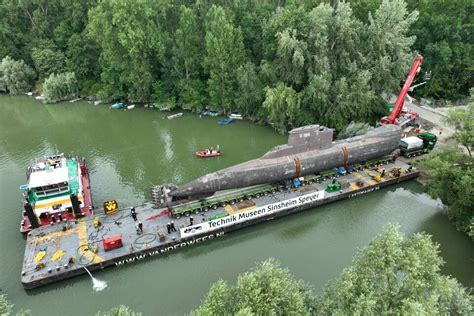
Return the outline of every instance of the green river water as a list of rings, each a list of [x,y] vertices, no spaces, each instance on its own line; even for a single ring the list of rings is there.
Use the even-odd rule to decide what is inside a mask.
[[[446,262],[442,272],[451,275],[467,286],[474,287],[474,243],[461,233],[457,232],[442,212],[442,205],[422,192],[422,186],[413,181],[329,205],[225,235],[220,239],[181,249],[136,263],[95,272],[96,277],[108,283],[108,288],[101,292],[93,292],[90,278],[86,275],[26,292],[19,281],[25,240],[19,232],[21,205],[19,186],[25,182],[25,169],[36,157],[53,153],[56,145],[60,151],[85,156],[89,166],[94,204],[99,207],[107,199],[118,199],[119,205],[128,206],[148,200],[151,185],[162,183],[183,183],[206,173],[260,156],[272,147],[286,142],[286,137],[274,133],[270,128],[257,126],[249,122],[238,121],[228,126],[218,126],[216,118],[202,117],[188,113],[179,119],[167,120],[165,114],[150,109],[138,108],[131,111],[112,111],[106,105],[92,106],[85,102],[44,105],[27,96],[0,96],[0,293],[6,293],[17,309],[31,309],[34,315],[92,315],[99,310],[103,311],[120,304],[125,304],[145,315],[183,314],[197,307],[212,283],[221,278],[234,282],[238,274],[251,268],[257,262],[270,257],[276,258],[296,276],[312,284],[316,292],[320,293],[323,285],[340,274],[343,268],[349,265],[357,250],[364,245],[388,223],[398,223],[406,234],[424,231],[433,235],[433,239],[440,244],[441,254]],[[219,144],[224,154],[220,158],[207,160],[195,158],[194,151]]]

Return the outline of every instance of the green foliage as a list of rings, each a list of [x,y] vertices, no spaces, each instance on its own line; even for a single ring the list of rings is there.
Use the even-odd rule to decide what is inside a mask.
[[[204,67],[209,74],[208,85],[209,98],[211,106],[223,109],[226,113],[234,106],[235,94],[237,84],[236,75],[236,69],[245,61],[245,55],[241,30],[233,26],[232,22],[228,17],[222,7],[214,5],[209,10],[206,17],[205,30],[206,55],[204,59]]]
[[[429,168],[429,180],[426,187],[429,194],[436,198],[440,198],[443,204],[447,206],[447,215],[455,224],[459,230],[465,232],[474,240],[474,175],[472,151],[474,140],[474,88],[471,91],[471,101],[466,109],[453,109],[449,111],[446,122],[456,127],[453,137],[457,144],[462,146],[467,151],[468,155],[456,148],[446,148],[436,155],[425,158],[422,162],[423,165]]]
[[[258,118],[261,116],[259,110],[264,98],[264,93],[261,79],[258,74],[255,65],[250,61],[239,67],[236,74],[237,82],[237,94],[235,102],[237,112],[241,113],[247,116]]]
[[[355,122],[351,122],[347,127],[340,131],[337,138],[340,139],[344,139],[364,134],[373,128],[368,124],[366,123]]]
[[[384,232],[374,238],[366,247],[359,251],[352,266],[346,268],[336,280],[327,285],[322,295],[315,297],[311,290],[303,283],[294,279],[287,269],[283,269],[272,258],[260,264],[252,271],[240,275],[234,287],[221,279],[213,285],[197,310],[192,315],[373,315],[436,315],[440,314],[469,315],[473,312],[473,295],[454,279],[439,273],[444,261],[439,255],[439,245],[433,243],[430,236],[424,233],[418,233],[409,238],[405,238],[396,225],[389,225]]]
[[[275,73],[269,78],[277,78],[277,82],[269,82],[275,85],[282,83],[295,90],[299,112],[292,117],[281,114],[278,129],[283,126],[294,127],[299,125],[317,122],[338,129],[344,128],[351,120],[370,121],[384,112],[381,103],[380,93],[398,86],[399,80],[408,67],[411,58],[410,49],[414,39],[407,36],[408,29],[416,18],[416,13],[408,13],[405,3],[401,0],[383,1],[373,16],[369,16],[369,24],[364,24],[354,17],[349,4],[342,2],[335,7],[322,3],[308,12],[297,6],[291,5],[277,11],[264,28],[267,42],[275,38],[275,44],[268,43],[266,56],[272,59],[267,62],[274,66],[269,69]],[[267,90],[267,97],[272,96]]]
[[[407,61],[413,59],[413,54],[410,49],[415,41],[415,36],[407,36],[413,24],[417,21],[418,15],[418,11],[408,12],[404,0],[394,0],[390,1],[384,0],[378,9],[376,9],[374,15],[370,14],[368,18],[369,23],[367,36],[372,40],[368,41],[367,53],[365,57],[372,70],[370,81],[370,85],[377,95],[385,91],[398,91],[400,78],[405,78],[409,68]]]
[[[472,149],[474,145],[474,87],[471,90],[471,98],[467,108],[463,109],[462,108],[450,109],[448,116],[445,121],[449,124],[455,127],[455,132],[453,136],[457,143],[463,146],[467,150],[470,157],[472,158]]]
[[[75,72],[82,92],[110,99],[171,104],[198,111],[208,105],[218,111],[243,113],[248,118],[267,124],[267,116],[272,118],[271,122],[280,132],[304,124],[318,123],[341,130],[352,121],[373,123],[385,114],[380,92],[397,91],[414,55],[413,46],[426,57],[423,70],[433,70],[433,79],[419,93],[436,97],[458,98],[466,95],[473,78],[472,6],[471,1],[422,1],[408,0],[408,8],[403,0],[375,0],[329,1],[314,0],[292,1],[255,0],[209,1],[130,0],[78,1],[51,0],[25,1],[3,0],[0,4],[0,59],[8,55],[35,67],[41,81],[53,73]],[[282,93],[283,87],[291,103],[291,111],[277,115],[270,99],[264,104],[266,97],[274,97],[276,92]]]
[[[309,314],[313,312],[314,298],[312,293],[306,285],[292,276],[287,269],[281,268],[275,260],[270,259],[261,263],[253,270],[240,275],[235,286],[231,286],[226,282],[222,280],[217,282],[212,286],[202,304],[193,314],[196,315],[229,315],[233,314],[242,315],[298,315]]]
[[[35,72],[21,60],[17,62],[8,56],[6,56],[2,61],[0,65],[0,91],[6,91],[12,94],[19,94],[24,93],[30,91],[33,86],[35,76]]]
[[[420,13],[419,19],[410,32],[418,37],[414,48],[425,56],[423,68],[432,72],[432,77],[426,86],[420,87],[417,93],[437,98],[457,99],[467,96],[470,88],[474,85],[474,43],[473,39],[474,29],[474,18],[472,14],[474,7],[474,3],[469,0],[452,1],[408,0],[409,6],[417,9]]]
[[[14,305],[10,303],[7,299],[5,294],[1,295],[0,296],[0,316],[10,316],[12,313],[13,307]],[[30,315],[30,311],[28,310],[21,310],[15,314],[17,315],[15,316],[28,316]]]
[[[299,99],[297,93],[290,87],[285,86],[283,83],[278,83],[275,88],[266,88],[266,97],[262,107],[268,112],[268,121],[278,132],[282,133],[286,132],[287,128],[286,124],[292,125],[292,124],[297,118],[299,111]]]
[[[467,233],[472,237],[474,233],[474,170],[472,167],[474,159],[462,153],[455,149],[448,148],[436,155],[425,159],[422,163],[429,168],[430,180],[427,185],[427,191],[434,197],[440,198],[447,207],[447,212],[448,216],[456,225],[458,229]]]
[[[99,50],[96,44],[84,34],[74,34],[69,37],[67,41],[67,45],[66,56],[67,56],[66,65],[67,70],[76,74],[78,80],[86,80],[89,78],[97,78],[99,74],[99,66],[97,63],[99,56]]]
[[[180,15],[178,28],[175,33],[175,42],[173,48],[173,64],[172,75],[175,81],[178,97],[180,103],[192,108],[200,108],[205,100],[205,87],[200,79],[203,71],[201,65],[204,49],[204,37],[201,25],[195,12],[190,8],[181,5],[180,10]]]
[[[0,295],[0,315],[3,316],[8,316],[10,315],[12,311],[13,305],[7,300],[6,295]]]
[[[67,73],[55,74],[51,74],[45,81],[43,85],[43,93],[45,98],[45,102],[49,103],[53,103],[65,100],[71,99],[77,96],[79,86],[76,78],[74,73],[68,72]]]
[[[406,240],[397,226],[391,225],[381,234],[373,239],[368,246],[361,250],[355,260],[353,266],[345,269],[337,280],[327,286],[317,305],[318,314],[357,315],[363,314],[372,315],[390,314],[411,315],[421,315],[448,314],[467,315],[473,312],[472,302],[474,297],[454,279],[440,274],[440,269],[443,263],[442,259],[439,255],[439,246],[433,243],[429,235],[422,233],[418,233]]]
[[[120,306],[115,307],[110,310],[106,312],[99,312],[95,315],[98,316],[141,316],[142,314],[130,310],[129,307],[128,307],[124,305],[120,305]]]
[[[63,72],[65,63],[65,56],[63,52],[49,48],[43,48],[45,49],[37,48],[33,48],[31,55],[35,65],[35,67],[40,77],[45,78],[52,74],[58,74]]]
[[[132,101],[150,101],[153,82],[157,79],[155,71],[163,61],[165,48],[165,43],[168,39],[168,35],[163,29],[161,22],[164,8],[159,1],[121,1],[107,0],[101,2],[89,11],[88,33],[101,49],[100,60],[102,67],[101,79],[106,85],[105,93],[112,98],[118,99],[127,98]]]
[[[474,170],[472,167],[474,159],[453,148],[447,148],[438,154],[424,159],[423,164],[429,168],[429,181],[426,187],[429,194],[436,198],[440,198],[443,204],[447,206],[447,213],[449,218],[454,222],[458,229],[467,233],[474,237]]]

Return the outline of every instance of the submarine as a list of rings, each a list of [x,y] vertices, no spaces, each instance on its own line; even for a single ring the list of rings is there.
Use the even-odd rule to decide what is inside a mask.
[[[261,157],[202,176],[188,183],[172,189],[168,194],[173,197],[178,198],[209,195],[219,191],[269,183],[276,183],[288,179],[293,179],[312,174],[377,158],[391,153],[398,148],[402,132],[399,126],[391,124],[377,127],[362,135],[338,141],[333,141],[334,130],[320,125],[309,125],[290,130],[287,144],[276,146]]]

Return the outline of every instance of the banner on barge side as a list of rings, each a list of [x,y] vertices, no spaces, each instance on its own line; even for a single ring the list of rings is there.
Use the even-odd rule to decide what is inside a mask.
[[[319,191],[282,201],[255,208],[251,210],[245,211],[235,214],[230,215],[217,219],[182,228],[180,228],[180,234],[181,238],[185,238],[215,230],[242,222],[251,220],[274,213],[293,208],[319,200],[324,199],[324,190]]]

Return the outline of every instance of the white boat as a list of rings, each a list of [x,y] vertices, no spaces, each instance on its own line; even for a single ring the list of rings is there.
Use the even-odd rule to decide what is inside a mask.
[[[172,119],[180,117],[184,114],[180,112],[181,113],[174,114],[167,117],[168,119]]]
[[[126,108],[129,110],[134,109],[135,108],[135,104],[130,104],[132,105],[128,105]]]
[[[233,119],[242,120],[243,118],[241,114],[230,114],[228,117]]]
[[[40,100],[41,101],[45,99],[46,98],[42,95],[37,96],[35,98],[36,100]]]
[[[74,99],[69,101],[71,103],[72,103],[82,100],[82,98],[78,98]]]

